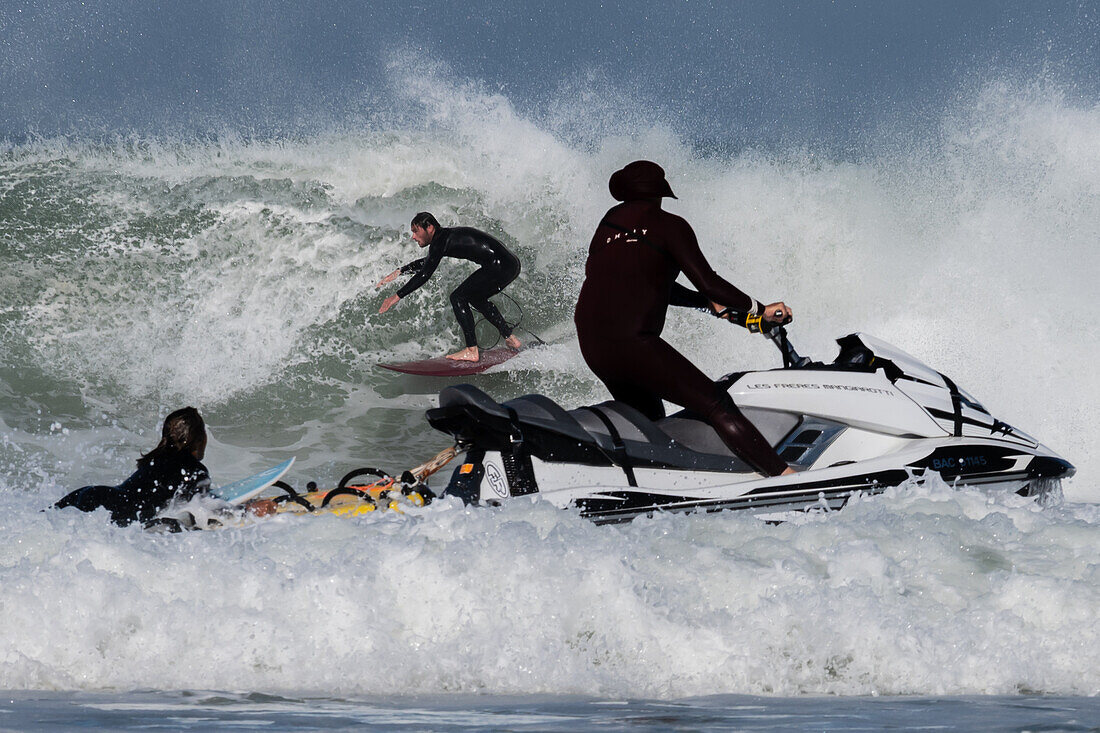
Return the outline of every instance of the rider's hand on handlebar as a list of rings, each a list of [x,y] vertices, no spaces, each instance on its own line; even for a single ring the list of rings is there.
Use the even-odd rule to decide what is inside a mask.
[[[782,302],[776,302],[767,305],[764,309],[763,319],[768,322],[783,325],[790,323],[793,317],[793,311]]]

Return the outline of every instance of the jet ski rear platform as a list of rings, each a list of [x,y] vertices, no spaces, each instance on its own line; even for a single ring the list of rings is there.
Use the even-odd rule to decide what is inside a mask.
[[[876,493],[932,470],[946,480],[1032,495],[1051,491],[1056,480],[1074,474],[1072,465],[1030,437],[996,419],[951,380],[898,349],[863,333],[839,338],[840,354],[830,365],[799,358],[781,334],[787,367],[768,371],[730,374],[718,381],[797,474],[778,477],[761,476],[729,450],[711,426],[686,410],[653,422],[626,404],[612,401],[570,410],[536,393],[499,403],[471,384],[448,387],[440,393],[439,406],[426,413],[430,425],[453,436],[466,455],[444,492],[470,502],[493,502],[536,493],[560,506],[574,506],[597,523],[623,521],[652,511],[728,510],[779,512],[822,505],[839,509],[855,492]]]

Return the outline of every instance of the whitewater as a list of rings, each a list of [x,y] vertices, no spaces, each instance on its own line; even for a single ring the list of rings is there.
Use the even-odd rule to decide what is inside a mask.
[[[845,160],[807,147],[727,150],[705,146],[658,122],[612,132],[594,118],[580,141],[565,118],[526,116],[503,94],[428,77],[406,85],[428,112],[418,125],[371,119],[296,136],[54,136],[7,143],[0,151],[0,603],[0,688],[40,701],[58,694],[107,695],[104,706],[145,704],[137,691],[215,690],[232,702],[253,691],[288,699],[464,694],[522,696],[511,712],[543,700],[674,700],[696,696],[1097,695],[1100,691],[1100,563],[1100,460],[1095,449],[1100,257],[1100,110],[1073,104],[1049,89],[989,84],[944,113],[936,134]],[[222,484],[296,455],[290,482],[331,484],[357,465],[407,469],[449,445],[422,419],[441,385],[382,372],[376,362],[439,354],[460,343],[445,295],[466,273],[454,264],[385,316],[375,281],[418,255],[406,229],[416,211],[491,232],[519,254],[524,272],[510,288],[528,329],[548,342],[479,378],[478,386],[500,400],[538,391],[570,407],[607,398],[579,355],[571,319],[591,229],[611,203],[608,174],[638,156],[661,162],[679,198],[666,206],[692,223],[715,269],[761,300],[786,300],[797,316],[789,330],[801,353],[832,359],[837,337],[860,330],[886,339],[952,377],[998,416],[1038,438],[1078,467],[1059,504],[1046,507],[928,480],[775,526],[738,514],[658,516],[607,528],[526,498],[499,508],[470,508],[448,499],[422,509],[352,518],[282,517],[222,531],[160,536],[110,525],[104,516],[42,510],[73,487],[121,481],[156,440],[164,414],[187,403],[200,408],[212,440],[204,462]],[[697,313],[672,313],[665,334],[710,375],[779,365],[772,344]]]

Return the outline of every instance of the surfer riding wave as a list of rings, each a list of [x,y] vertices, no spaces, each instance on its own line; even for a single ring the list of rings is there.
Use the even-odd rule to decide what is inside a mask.
[[[474,261],[480,267],[462,282],[450,295],[450,300],[465,341],[465,348],[446,357],[453,360],[477,362],[480,358],[471,309],[477,310],[499,331],[508,347],[517,351],[522,344],[496,307],[488,298],[500,292],[520,274],[520,263],[517,257],[498,240],[486,233],[471,227],[442,227],[430,212],[419,212],[411,221],[411,233],[418,246],[428,248],[427,256],[402,266],[379,281],[376,287],[382,287],[403,274],[416,273],[395,294],[387,297],[378,311],[384,314],[399,301],[419,288],[431,278],[444,256]]]

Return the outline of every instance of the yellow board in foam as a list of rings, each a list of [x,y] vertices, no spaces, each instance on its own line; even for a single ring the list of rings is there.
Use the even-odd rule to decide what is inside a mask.
[[[314,507],[314,511],[309,511],[299,503],[288,501],[278,505],[277,513],[312,514],[333,514],[337,516],[358,516],[380,510],[402,511],[402,505],[424,506],[423,496],[415,492],[402,496],[399,491],[392,490],[393,483],[388,482],[382,486],[376,485],[352,487],[363,492],[366,496],[343,494],[333,497],[327,506],[321,506],[329,492],[325,491],[310,492],[300,496]]]

